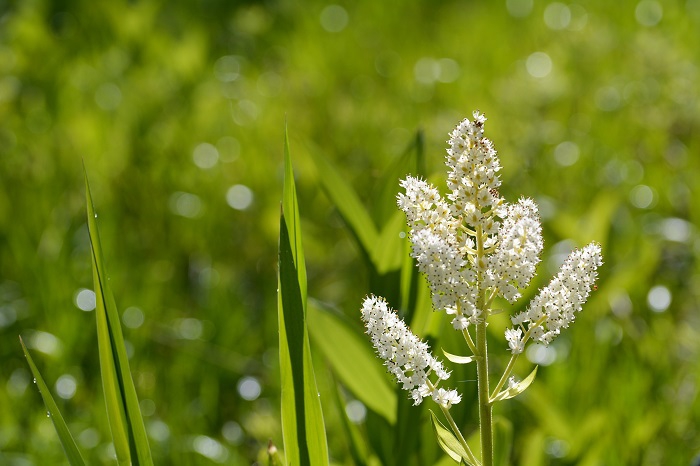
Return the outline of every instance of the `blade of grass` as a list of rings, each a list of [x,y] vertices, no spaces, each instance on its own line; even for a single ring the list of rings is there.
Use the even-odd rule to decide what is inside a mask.
[[[282,392],[281,397],[281,406],[283,437],[287,465],[328,465],[327,444],[322,410],[311,359],[309,339],[306,324],[306,276],[301,239],[298,205],[294,184],[288,138],[285,133],[285,179],[280,228],[278,283],[278,309],[280,368]]]
[[[378,231],[370,215],[363,205],[355,191],[322,154],[312,150],[312,157],[320,176],[322,187],[341,215],[358,244],[364,256],[376,267],[376,262],[373,257],[373,251],[377,242]]]
[[[66,424],[62,415],[40,373],[29,353],[21,337],[20,342],[34,379],[56,431],[65,454],[71,466],[84,466],[85,462]]]
[[[113,295],[108,282],[95,214],[94,206],[86,173],[85,174],[88,230],[90,239],[94,285],[96,297],[96,314],[99,355],[103,387],[113,441],[119,464],[142,466],[152,466],[153,464],[147,436],[130,370],[119,317]]]

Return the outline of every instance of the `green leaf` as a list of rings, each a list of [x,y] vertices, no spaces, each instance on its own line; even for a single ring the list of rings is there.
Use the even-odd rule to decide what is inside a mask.
[[[432,410],[430,410],[432,423],[435,435],[438,443],[445,453],[449,455],[453,460],[461,464],[462,460],[466,465],[473,465],[469,460],[469,456],[453,433],[444,426],[438,419]]]
[[[418,130],[401,155],[394,160],[382,173],[378,185],[377,195],[372,197],[375,201],[373,208],[373,218],[378,222],[382,222],[383,219],[391,217],[393,213],[398,211],[396,204],[396,198],[397,194],[400,190],[399,182],[410,174],[414,176],[425,176],[423,165],[424,165],[424,139],[422,131]]]
[[[450,361],[457,364],[468,364],[475,360],[476,360],[476,356],[460,356],[452,354],[448,352],[443,349],[442,351],[446,358]]]
[[[308,327],[316,348],[320,349],[336,375],[355,397],[376,413],[380,415],[392,425],[396,424],[396,414],[397,400],[396,393],[387,380],[385,370],[373,351],[369,339],[362,333],[354,329],[345,318],[340,315],[322,307],[319,303],[313,301],[309,307]]]
[[[384,274],[391,271],[400,269],[402,265],[405,253],[405,243],[407,239],[401,235],[406,225],[404,213],[397,210],[385,225],[378,237],[371,253],[371,258],[374,265],[379,274]]]
[[[534,381],[538,367],[537,365],[533,370],[527,377],[511,387],[507,388],[503,390],[494,397],[491,402],[499,401],[509,399],[514,397],[521,393],[530,386],[530,384]]]
[[[281,406],[283,438],[287,464],[297,466],[328,464],[327,444],[322,411],[312,363],[308,334],[306,324],[306,274],[303,259],[299,214],[290,156],[288,138],[285,136],[285,179],[280,226],[278,279],[278,315],[281,387]]]
[[[85,462],[65,422],[63,417],[39,371],[32,359],[21,337],[20,342],[24,353],[35,381],[50,417],[57,433],[65,454],[71,466],[84,466]]]
[[[355,238],[363,253],[368,259],[372,259],[372,252],[377,244],[378,234],[375,224],[354,190],[325,157],[315,151],[311,151],[315,165],[318,171],[322,186],[324,190],[339,212]]]
[[[85,174],[88,231],[90,239],[94,285],[96,297],[96,313],[99,356],[103,387],[113,443],[119,464],[142,466],[153,465],[148,441],[133,381],[131,375],[118,312],[106,273],[93,202],[86,173]]]

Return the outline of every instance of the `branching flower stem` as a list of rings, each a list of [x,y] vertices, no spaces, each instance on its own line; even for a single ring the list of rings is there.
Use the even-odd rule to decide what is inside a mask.
[[[510,376],[518,358],[521,353],[514,353],[511,357],[509,362],[501,378],[495,387],[493,392],[490,399],[492,399],[498,394],[503,387]],[[529,339],[531,335],[531,331],[538,326],[542,325],[547,318],[547,315],[543,315],[536,323],[536,324],[526,331],[523,337],[523,345],[525,345]]]
[[[453,418],[450,413],[450,408],[442,404],[439,404],[442,412],[449,424],[453,432],[456,436],[461,445],[469,457],[470,461],[476,466],[481,466],[481,464],[471,450],[467,442]],[[428,380],[428,386],[431,390],[435,389],[434,385]]]

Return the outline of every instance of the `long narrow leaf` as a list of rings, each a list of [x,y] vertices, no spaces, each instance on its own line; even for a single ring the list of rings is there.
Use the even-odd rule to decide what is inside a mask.
[[[291,466],[322,465],[328,464],[327,444],[322,411],[312,363],[306,320],[306,279],[297,201],[287,137],[285,137],[285,182],[283,198],[283,209],[280,219],[278,294],[278,316],[281,383],[282,387],[281,406],[283,437],[287,464]]]
[[[432,410],[430,410],[432,424],[437,441],[440,447],[455,461],[460,463],[463,461],[468,465],[472,464],[469,460],[469,456],[458,440],[451,431],[444,426],[437,418]]]
[[[309,307],[309,316],[308,323],[310,333],[316,348],[320,349],[330,364],[334,372],[352,394],[369,408],[386,419],[393,426],[396,422],[396,414],[397,400],[396,393],[388,381],[383,367],[373,352],[365,335],[353,329],[340,315],[321,308],[315,303]]]
[[[59,438],[65,454],[71,466],[84,466],[85,462],[65,422],[63,417],[39,371],[32,359],[21,337],[20,340],[21,345],[37,386]]]
[[[93,275],[96,298],[96,311],[98,346],[103,387],[113,441],[119,464],[142,466],[152,466],[153,464],[147,436],[130,370],[119,317],[113,295],[108,282],[97,225],[95,211],[87,177],[85,173],[88,228],[91,246]]]
[[[313,158],[324,190],[340,213],[350,230],[357,240],[364,255],[371,260],[373,250],[377,242],[378,233],[375,224],[354,190],[323,155],[312,151]]]

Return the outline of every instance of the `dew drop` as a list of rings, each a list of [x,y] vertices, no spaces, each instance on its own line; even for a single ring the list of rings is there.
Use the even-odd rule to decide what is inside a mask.
[[[47,411],[46,416],[47,414],[47,418],[48,418],[52,417],[50,416],[50,412]]]
[[[33,381],[34,384],[38,383],[37,382],[36,378],[34,378]]]

